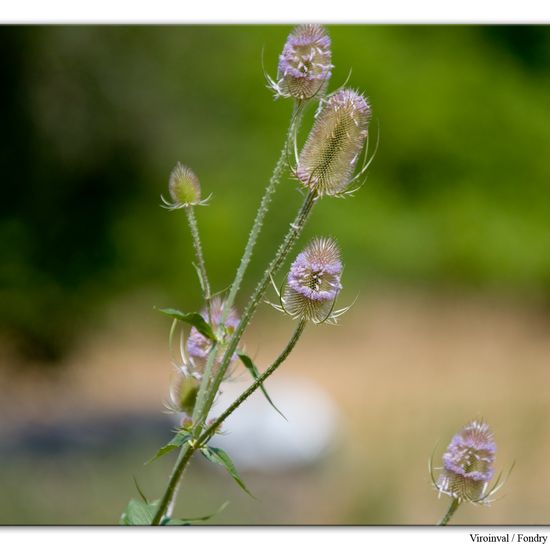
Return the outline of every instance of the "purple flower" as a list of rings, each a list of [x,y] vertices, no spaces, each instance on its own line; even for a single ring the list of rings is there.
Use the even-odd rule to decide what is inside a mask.
[[[485,498],[487,486],[494,474],[494,466],[496,447],[491,430],[486,423],[476,420],[467,425],[453,437],[443,456],[443,471],[438,480],[437,485],[439,491],[460,500],[475,501],[481,501]]]
[[[299,181],[308,188],[316,191],[318,195],[338,195],[344,193],[352,180],[356,165],[364,146],[368,133],[368,126],[371,115],[371,109],[365,97],[350,89],[341,89],[322,102],[313,127],[299,156],[295,174]]]
[[[315,238],[297,257],[291,265],[284,291],[281,299],[284,310],[294,318],[314,321],[318,323],[325,321],[331,314],[337,296],[342,287],[340,279],[343,267],[340,258],[340,253],[336,242],[329,238]]]
[[[271,82],[271,86],[275,89],[277,96],[286,97],[292,97],[299,100],[306,100],[318,95],[323,94],[330,78],[332,66],[331,59],[330,38],[322,26],[309,24],[297,26],[290,34],[279,58],[277,82]]]
[[[212,348],[212,342],[192,326],[187,343],[187,351],[194,364],[197,371],[201,374],[205,364],[207,356]],[[208,314],[208,312],[205,308],[200,314],[209,322],[215,334],[219,331],[224,305],[221,299],[217,297],[212,300],[210,308],[211,312],[211,318]],[[223,343],[224,338],[229,335],[235,330],[239,323],[239,319],[234,308],[232,308],[225,323],[225,333],[221,338]],[[220,361],[223,354],[223,344],[220,348]]]

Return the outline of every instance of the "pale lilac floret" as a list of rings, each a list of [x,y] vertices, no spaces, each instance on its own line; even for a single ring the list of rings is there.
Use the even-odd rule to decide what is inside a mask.
[[[337,295],[342,288],[341,281],[342,265],[338,248],[335,242],[329,238],[316,238],[296,258],[289,271],[284,291],[281,297],[283,309],[294,318],[313,321],[317,323],[323,322],[330,317]]]
[[[315,301],[323,301],[334,300],[338,292],[342,288],[339,277],[342,270],[342,265],[339,260],[326,263],[317,262],[313,262],[308,259],[306,253],[302,252],[298,256],[295,261],[291,266],[288,278],[288,286],[306,298]]]
[[[330,55],[330,48],[331,44],[330,39],[321,28],[313,25],[305,25],[297,28],[293,33],[289,35],[288,39],[279,58],[278,72],[283,76],[290,75],[296,77],[301,77],[320,80],[324,80],[330,78],[332,65],[329,63],[314,62],[317,56],[325,56]]]
[[[443,456],[443,465],[442,472],[437,483],[437,487],[440,491],[460,500],[466,500],[480,502],[487,498],[487,487],[494,474],[494,464],[496,452],[496,447],[491,430],[486,423],[479,421],[474,421],[467,425],[453,437]]]
[[[190,357],[196,361],[206,359],[212,347],[212,341],[207,338],[203,335],[194,327],[192,327],[187,342],[187,351]],[[220,299],[216,298],[211,302],[211,317],[206,309],[201,311],[202,317],[209,322],[215,332],[217,332],[221,322],[224,304]],[[234,309],[231,309],[225,323],[225,330],[232,333],[239,324],[239,319]]]
[[[190,332],[187,344],[187,350],[190,356],[196,358],[206,358],[211,347],[211,341],[204,336],[193,327]]]
[[[316,25],[300,25],[290,34],[279,58],[277,82],[271,82],[277,96],[292,97],[301,100],[309,99],[314,96],[323,93],[330,78],[332,66],[331,59],[330,38],[322,26]]]
[[[459,433],[453,437],[443,457],[443,462],[445,469],[457,474],[476,481],[489,481],[492,477],[494,473],[493,464],[496,452],[496,444],[491,440],[475,437],[470,433],[466,432],[465,434]],[[477,468],[470,471],[467,470],[473,467]]]

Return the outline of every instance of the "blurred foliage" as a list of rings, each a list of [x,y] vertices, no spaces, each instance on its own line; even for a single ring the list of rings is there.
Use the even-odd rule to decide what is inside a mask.
[[[200,305],[184,216],[158,208],[171,169],[178,160],[190,165],[200,176],[205,195],[213,191],[211,206],[197,211],[213,286],[219,290],[230,283],[261,195],[281,146],[292,107],[285,101],[274,102],[262,76],[262,57],[268,72],[275,73],[277,58],[290,26],[0,27],[2,126],[0,152],[3,198],[0,204],[0,330],[9,335],[25,353],[55,360],[65,351],[75,335],[113,297],[150,287],[164,299],[187,310]],[[322,200],[303,239],[319,231],[337,236],[346,259],[348,283],[358,286],[374,279],[460,285],[550,296],[550,168],[545,154],[550,148],[550,71],[550,28],[528,26],[331,26],[335,67],[331,90],[343,83],[352,68],[350,85],[368,94],[374,107],[373,136],[380,130],[380,144],[367,184],[353,200]],[[277,196],[247,281],[249,286],[267,261],[300,199],[290,177]]]

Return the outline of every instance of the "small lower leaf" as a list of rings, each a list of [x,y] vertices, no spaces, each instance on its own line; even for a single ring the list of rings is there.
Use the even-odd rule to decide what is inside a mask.
[[[151,525],[157,511],[158,501],[147,503],[132,499],[123,513],[120,519],[120,525]]]
[[[227,507],[230,502],[226,501],[214,512],[210,514],[204,516],[192,518],[168,519],[162,524],[167,525],[192,525],[193,522],[200,522],[207,521],[223,511]]]
[[[246,486],[235,469],[235,467],[227,453],[223,449],[207,446],[200,449],[202,454],[210,461],[224,467],[242,489],[252,497],[255,498]]]
[[[247,368],[252,375],[255,380],[256,380],[260,377],[260,373],[250,357],[243,353],[238,352],[237,354],[246,368]],[[265,397],[272,407],[286,420],[287,420],[286,416],[277,408],[271,399],[265,388],[261,383],[260,388]]]
[[[217,339],[210,325],[200,314],[195,312],[189,313],[185,313],[175,309],[169,308],[161,308],[159,311],[174,318],[191,325],[197,329],[202,334],[209,339],[215,342]]]
[[[174,437],[171,441],[157,451],[156,455],[145,463],[146,466],[158,458],[175,450],[181,447],[188,441],[192,439],[192,436],[188,433],[184,431],[179,431]]]

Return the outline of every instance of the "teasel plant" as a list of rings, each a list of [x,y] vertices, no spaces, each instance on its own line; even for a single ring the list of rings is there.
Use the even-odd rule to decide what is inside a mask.
[[[446,495],[452,499],[447,511],[437,525],[446,526],[460,505],[464,502],[488,506],[496,500],[494,496],[504,485],[514,466],[514,462],[506,474],[500,474],[493,480],[495,472],[496,445],[493,434],[488,424],[481,419],[476,419],[467,424],[453,436],[442,458],[442,465],[438,467],[433,467],[433,454],[428,466],[432,484],[439,496]],[[439,476],[435,475],[435,471],[439,471]]]
[[[132,499],[120,519],[123,524],[175,525],[203,521],[212,517],[177,519],[172,517],[183,474],[195,452],[226,469],[243,490],[249,492],[226,451],[209,445],[211,438],[221,430],[223,422],[258,389],[274,407],[263,383],[276,371],[292,352],[308,324],[333,323],[350,307],[336,309],[336,301],[342,288],[341,278],[343,267],[337,242],[331,237],[315,238],[297,255],[280,287],[275,280],[301,235],[316,204],[324,197],[347,197],[359,187],[374,154],[369,154],[368,136],[371,108],[365,96],[344,86],[326,95],[332,68],[331,42],[327,32],[321,25],[300,25],[291,32],[281,53],[275,79],[266,74],[267,85],[277,98],[293,101],[293,110],[283,147],[259,205],[247,242],[232,284],[226,292],[212,294],[207,273],[194,208],[208,203],[202,197],[199,179],[190,168],[178,163],[169,178],[169,199],[162,199],[163,206],[173,212],[185,211],[194,245],[195,263],[205,305],[201,312],[185,312],[169,308],[159,310],[173,319],[170,340],[173,353],[173,378],[166,406],[169,410],[181,415],[181,422],[173,438],[157,452],[150,462],[176,450],[178,455],[165,490],[158,500],[149,501],[138,486],[142,500]],[[285,174],[296,180],[304,199],[286,233],[240,314],[234,305],[276,189]],[[267,368],[262,372],[244,352],[241,340],[259,306],[264,302],[271,283],[279,299],[273,306],[297,323],[285,347]],[[219,417],[210,418],[211,409],[224,384],[240,360],[254,381]],[[312,129],[299,152],[298,135],[305,108],[312,103],[318,103]]]

